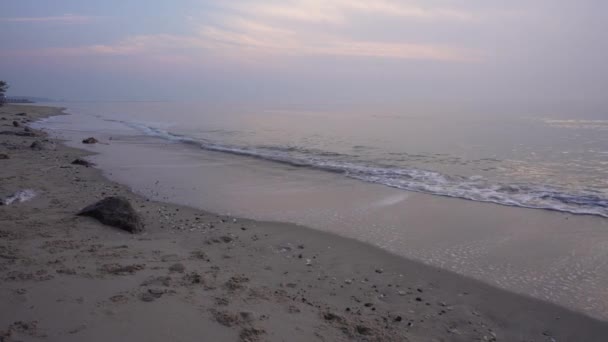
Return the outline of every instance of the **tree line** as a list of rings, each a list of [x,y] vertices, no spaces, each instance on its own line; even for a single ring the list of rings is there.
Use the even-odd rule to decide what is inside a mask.
[[[8,88],[9,87],[7,82],[0,80],[0,106],[4,105],[6,102],[6,98],[5,94]]]

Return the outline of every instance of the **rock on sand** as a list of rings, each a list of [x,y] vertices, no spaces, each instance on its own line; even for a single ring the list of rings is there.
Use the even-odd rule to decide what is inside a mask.
[[[88,137],[90,138],[87,138],[83,140],[82,139],[82,143],[87,144],[93,144],[98,143],[98,140],[93,137]]]
[[[100,201],[84,208],[77,214],[80,216],[87,216],[95,218],[104,224],[122,229],[131,233],[138,233],[143,231],[143,225],[139,216],[128,201],[128,200],[122,197],[107,197]]]

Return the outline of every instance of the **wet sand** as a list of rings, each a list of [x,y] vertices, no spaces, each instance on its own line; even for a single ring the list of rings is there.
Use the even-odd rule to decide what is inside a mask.
[[[0,304],[0,340],[84,341],[133,340],[162,341],[348,341],[604,341],[608,333],[608,324],[552,304],[512,293],[454,273],[400,257],[365,243],[292,224],[247,220],[153,200],[134,194],[127,187],[108,181],[99,170],[70,164],[75,158],[88,156],[89,152],[64,146],[58,141],[44,142],[45,150],[30,149],[33,141],[45,139],[40,132],[33,136],[17,136],[10,132],[24,132],[23,127],[13,127],[12,121],[32,120],[59,113],[55,108],[8,106],[0,109],[0,129],[9,133],[0,134],[0,153],[9,157],[0,161],[0,194],[2,198],[22,189],[32,189],[38,195],[29,201],[0,207]],[[93,219],[74,216],[81,208],[102,198],[114,194],[127,197],[142,216],[146,226],[146,233],[133,235],[100,224]],[[100,148],[113,145],[114,141],[101,138]],[[213,192],[208,188],[207,197],[213,199]],[[248,200],[242,188],[243,201]],[[26,116],[14,115],[26,111]]]

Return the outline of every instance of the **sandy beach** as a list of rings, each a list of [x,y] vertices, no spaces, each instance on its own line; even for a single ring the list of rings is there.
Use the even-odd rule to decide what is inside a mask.
[[[26,126],[38,119],[61,114],[61,108],[8,105],[0,109],[0,200],[27,189],[26,196],[0,208],[0,341],[431,341],[606,341],[608,323],[552,304],[496,288],[481,282],[395,255],[358,241],[292,224],[249,220],[202,211],[189,207],[152,200],[133,193],[128,187],[109,181],[97,168],[71,164],[77,158],[86,159],[91,153],[68,146]],[[127,197],[146,225],[143,233],[131,234],[76,214],[84,207],[106,197],[115,195]],[[103,139],[99,144],[113,144]]]

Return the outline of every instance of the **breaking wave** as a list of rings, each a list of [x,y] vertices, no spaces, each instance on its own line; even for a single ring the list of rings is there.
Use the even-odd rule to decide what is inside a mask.
[[[429,170],[405,168],[362,162],[346,155],[299,147],[258,146],[254,147],[223,144],[211,141],[183,136],[160,129],[137,123],[119,121],[122,123],[147,135],[178,143],[189,144],[205,150],[227,153],[267,160],[298,167],[304,167],[342,174],[353,179],[380,184],[395,188],[411,191],[490,203],[528,208],[552,210],[577,214],[584,214],[608,217],[608,196],[590,189],[573,191],[556,186],[532,184],[507,184],[493,183],[480,176],[468,177],[449,175]]]

